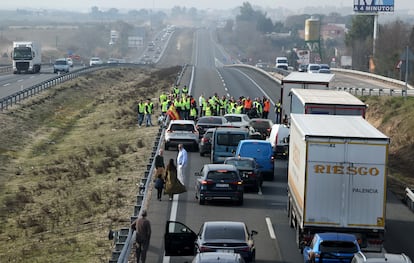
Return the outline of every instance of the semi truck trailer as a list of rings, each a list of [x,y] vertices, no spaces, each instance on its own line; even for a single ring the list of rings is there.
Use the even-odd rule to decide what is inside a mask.
[[[34,41],[13,41],[13,50],[11,55],[13,63],[13,74],[28,73],[36,73],[40,72],[41,68],[41,49],[40,44]]]
[[[294,89],[290,91],[290,113],[307,114],[317,114],[340,115],[352,115],[365,117],[366,109],[367,108],[366,104],[353,95],[345,91],[328,90],[306,89]]]
[[[303,114],[291,114],[291,121],[288,170],[288,196],[287,209],[290,226],[296,229],[296,241],[298,248],[302,250],[312,239],[315,233],[329,232],[350,233],[356,235],[360,242],[361,249],[368,251],[381,251],[384,238],[385,224],[386,182],[389,142],[389,138],[379,131],[360,116],[323,115]]]

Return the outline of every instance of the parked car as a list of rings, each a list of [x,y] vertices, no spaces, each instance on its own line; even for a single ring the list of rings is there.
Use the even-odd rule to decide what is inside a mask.
[[[173,146],[177,147],[180,143],[184,145],[187,150],[187,146],[188,147],[198,151],[199,139],[199,135],[195,125],[194,121],[190,120],[171,120],[167,129],[164,136],[164,141],[165,145],[164,146],[165,150],[169,150],[169,147]]]
[[[220,127],[221,126],[227,123],[228,123],[227,119],[222,116],[205,116],[199,118],[196,124],[196,127],[199,133],[200,137],[202,137],[206,130],[210,128]]]
[[[318,64],[309,64],[307,68],[307,72],[310,73],[318,73],[320,68],[320,65]]]
[[[199,150],[200,156],[204,156],[206,154],[211,154],[211,147],[212,137],[215,129],[214,128],[210,128],[205,132],[203,136],[200,140],[199,145]]]
[[[92,57],[90,60],[89,65],[91,66],[102,65],[103,63],[103,61],[98,57]]]
[[[54,73],[62,72],[67,73],[69,72],[70,68],[70,66],[66,58],[58,58],[60,59],[56,59],[54,63],[53,68]]]
[[[264,179],[270,180],[274,180],[274,159],[272,147],[270,142],[261,140],[252,140],[241,140],[238,145],[235,155],[237,157],[250,157],[255,159],[259,166],[259,170]]]
[[[235,166],[239,170],[240,176],[243,182],[244,189],[251,188],[258,192],[262,186],[263,180],[259,169],[258,168],[258,164],[254,158],[244,157],[230,157],[224,160],[224,164],[230,164]]]
[[[260,135],[260,139],[264,140],[268,137],[269,137],[273,124],[273,121],[269,119],[257,118],[252,118],[249,123],[252,128],[254,129],[254,131],[259,133]]]
[[[213,134],[213,138],[211,147],[211,154],[210,158],[212,163],[223,163],[226,158],[234,156],[238,145],[241,140],[248,139],[250,134],[249,130],[244,128],[236,128],[220,127],[216,128]]]
[[[250,130],[250,119],[247,114],[238,114],[235,113],[231,114],[225,114],[224,116],[231,125],[236,127],[249,128]]]
[[[194,176],[197,176],[196,185],[196,199],[198,199],[200,205],[204,205],[206,201],[215,200],[229,200],[237,202],[238,206],[243,204],[243,196],[244,190],[243,183],[240,177],[239,173],[237,169],[234,165],[222,164],[206,164],[201,168],[200,172],[196,172]]]
[[[306,64],[300,64],[298,68],[298,71],[301,72],[307,72],[308,65]]]
[[[359,252],[354,255],[354,257],[351,263],[412,263],[411,259],[406,255],[403,253],[399,254],[387,253],[373,253],[375,252],[367,253]]]
[[[183,223],[175,221],[167,221],[165,230],[164,239],[165,254],[168,256],[184,256],[195,255],[197,251],[200,254],[213,255],[218,252],[233,254],[233,253],[240,254],[246,262],[251,262],[255,261],[256,251],[255,243],[253,237],[259,233],[254,230],[249,231],[248,227],[244,222],[226,221],[212,221],[204,222],[197,234]],[[217,261],[213,260],[207,262],[234,262],[232,261]],[[244,262],[242,261],[234,261],[237,262]]]
[[[287,159],[289,154],[289,141],[290,129],[287,125],[281,124],[274,124],[271,129],[270,136],[266,139],[271,143],[273,150],[274,156],[277,158],[283,159]]]
[[[341,233],[318,233],[314,235],[314,236],[310,245],[304,247],[303,253],[304,261],[306,263],[316,263],[320,262],[327,263],[335,263],[339,262],[344,263],[350,263],[355,253],[359,253],[360,249],[358,242],[355,236],[351,234]]]

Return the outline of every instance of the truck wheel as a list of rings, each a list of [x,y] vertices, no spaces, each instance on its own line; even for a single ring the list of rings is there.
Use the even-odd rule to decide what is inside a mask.
[[[302,241],[301,238],[301,231],[299,226],[296,222],[295,226],[296,224],[296,242],[297,246],[301,253],[302,254],[303,252],[303,248],[301,242]]]
[[[289,201],[288,216],[289,224],[290,228],[293,228],[294,227],[293,218],[292,206],[291,205]]]

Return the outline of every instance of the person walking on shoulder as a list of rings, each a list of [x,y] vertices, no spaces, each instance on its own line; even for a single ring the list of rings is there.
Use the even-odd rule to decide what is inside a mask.
[[[155,156],[155,160],[154,162],[156,170],[156,176],[160,175],[159,174],[163,175],[165,171],[165,167],[163,153],[163,149],[160,149],[158,154]]]
[[[178,179],[181,183],[181,184],[185,185],[184,181],[185,177],[185,169],[187,165],[188,157],[188,156],[187,152],[183,146],[183,144],[179,144],[178,146],[178,150],[179,152],[177,158],[177,175]]]
[[[163,177],[163,175],[162,174],[158,174],[156,179],[154,181],[154,188],[157,189],[157,198],[160,202],[161,201],[162,191],[164,187],[164,182],[165,184]]]
[[[140,263],[145,263],[146,261],[146,256],[150,241],[151,235],[151,226],[150,222],[147,218],[147,212],[148,211],[144,210],[141,213],[141,217],[136,219],[131,225],[131,227],[136,233],[136,253],[137,263],[142,262]]]
[[[177,179],[177,168],[175,164],[173,159],[170,159],[168,165],[167,163],[165,178],[165,185],[164,194],[168,194],[169,196],[169,201],[173,200],[173,195],[175,194],[179,194],[187,191],[186,190],[185,186]]]

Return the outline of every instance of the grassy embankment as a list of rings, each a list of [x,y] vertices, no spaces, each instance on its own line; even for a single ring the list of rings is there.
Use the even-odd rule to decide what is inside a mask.
[[[103,70],[65,83],[23,103],[23,104],[0,115],[0,216],[0,257],[2,262],[108,262],[112,250],[113,242],[108,240],[108,229],[118,229],[129,225],[129,219],[133,212],[135,201],[133,197],[138,191],[137,184],[144,173],[159,127],[138,128],[136,118],[136,105],[139,98],[152,98],[155,103],[161,89],[168,87],[175,81],[179,67],[161,70],[123,69]]]

